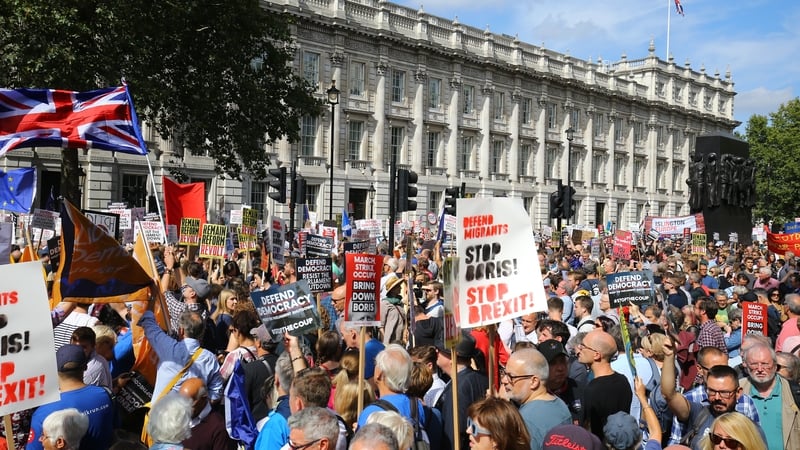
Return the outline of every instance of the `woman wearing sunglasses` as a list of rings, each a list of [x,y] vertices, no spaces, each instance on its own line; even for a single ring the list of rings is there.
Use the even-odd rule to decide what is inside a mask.
[[[730,412],[722,415],[716,418],[711,427],[711,431],[701,442],[701,446],[702,450],[721,450],[725,449],[738,450],[766,450],[766,446],[756,425],[748,418],[742,414],[737,412]]]
[[[467,412],[467,432],[469,436],[471,450],[530,450],[530,435],[520,414],[515,406],[507,400],[493,397],[489,397],[471,404]]]

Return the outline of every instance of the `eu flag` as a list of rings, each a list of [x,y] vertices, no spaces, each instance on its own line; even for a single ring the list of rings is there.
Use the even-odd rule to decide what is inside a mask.
[[[35,168],[23,168],[8,171],[6,172],[0,171],[2,178],[0,185],[0,209],[13,212],[22,213],[30,213],[36,191],[37,181]]]

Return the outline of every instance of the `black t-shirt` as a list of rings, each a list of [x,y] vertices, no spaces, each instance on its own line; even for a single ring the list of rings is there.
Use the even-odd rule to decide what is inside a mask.
[[[263,400],[262,389],[264,382],[270,375],[274,375],[275,371],[275,366],[278,356],[273,354],[268,354],[260,357],[243,365],[245,376],[245,389],[253,416],[255,421],[259,421],[268,415],[269,411]]]
[[[629,412],[631,405],[633,393],[627,379],[624,375],[615,372],[610,375],[592,379],[584,390],[583,400],[584,420],[590,423],[592,433],[603,439],[603,429],[609,416],[620,411]]]

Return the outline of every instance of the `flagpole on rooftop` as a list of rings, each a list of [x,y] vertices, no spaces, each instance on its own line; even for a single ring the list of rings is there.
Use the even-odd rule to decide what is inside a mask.
[[[666,52],[665,61],[669,61],[670,34],[671,16],[671,0],[666,0],[667,4],[667,23],[666,46]]]

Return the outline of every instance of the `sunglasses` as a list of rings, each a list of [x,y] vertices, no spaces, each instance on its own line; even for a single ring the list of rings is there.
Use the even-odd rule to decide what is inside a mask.
[[[467,430],[470,435],[476,438],[480,435],[486,435],[490,436],[491,432],[488,430],[479,426],[476,422],[472,420],[469,416],[467,419]]]
[[[710,436],[710,441],[715,445],[721,444],[719,443],[724,442],[727,448],[741,448],[741,443],[735,439],[731,438],[726,438],[718,435],[713,432]]]

